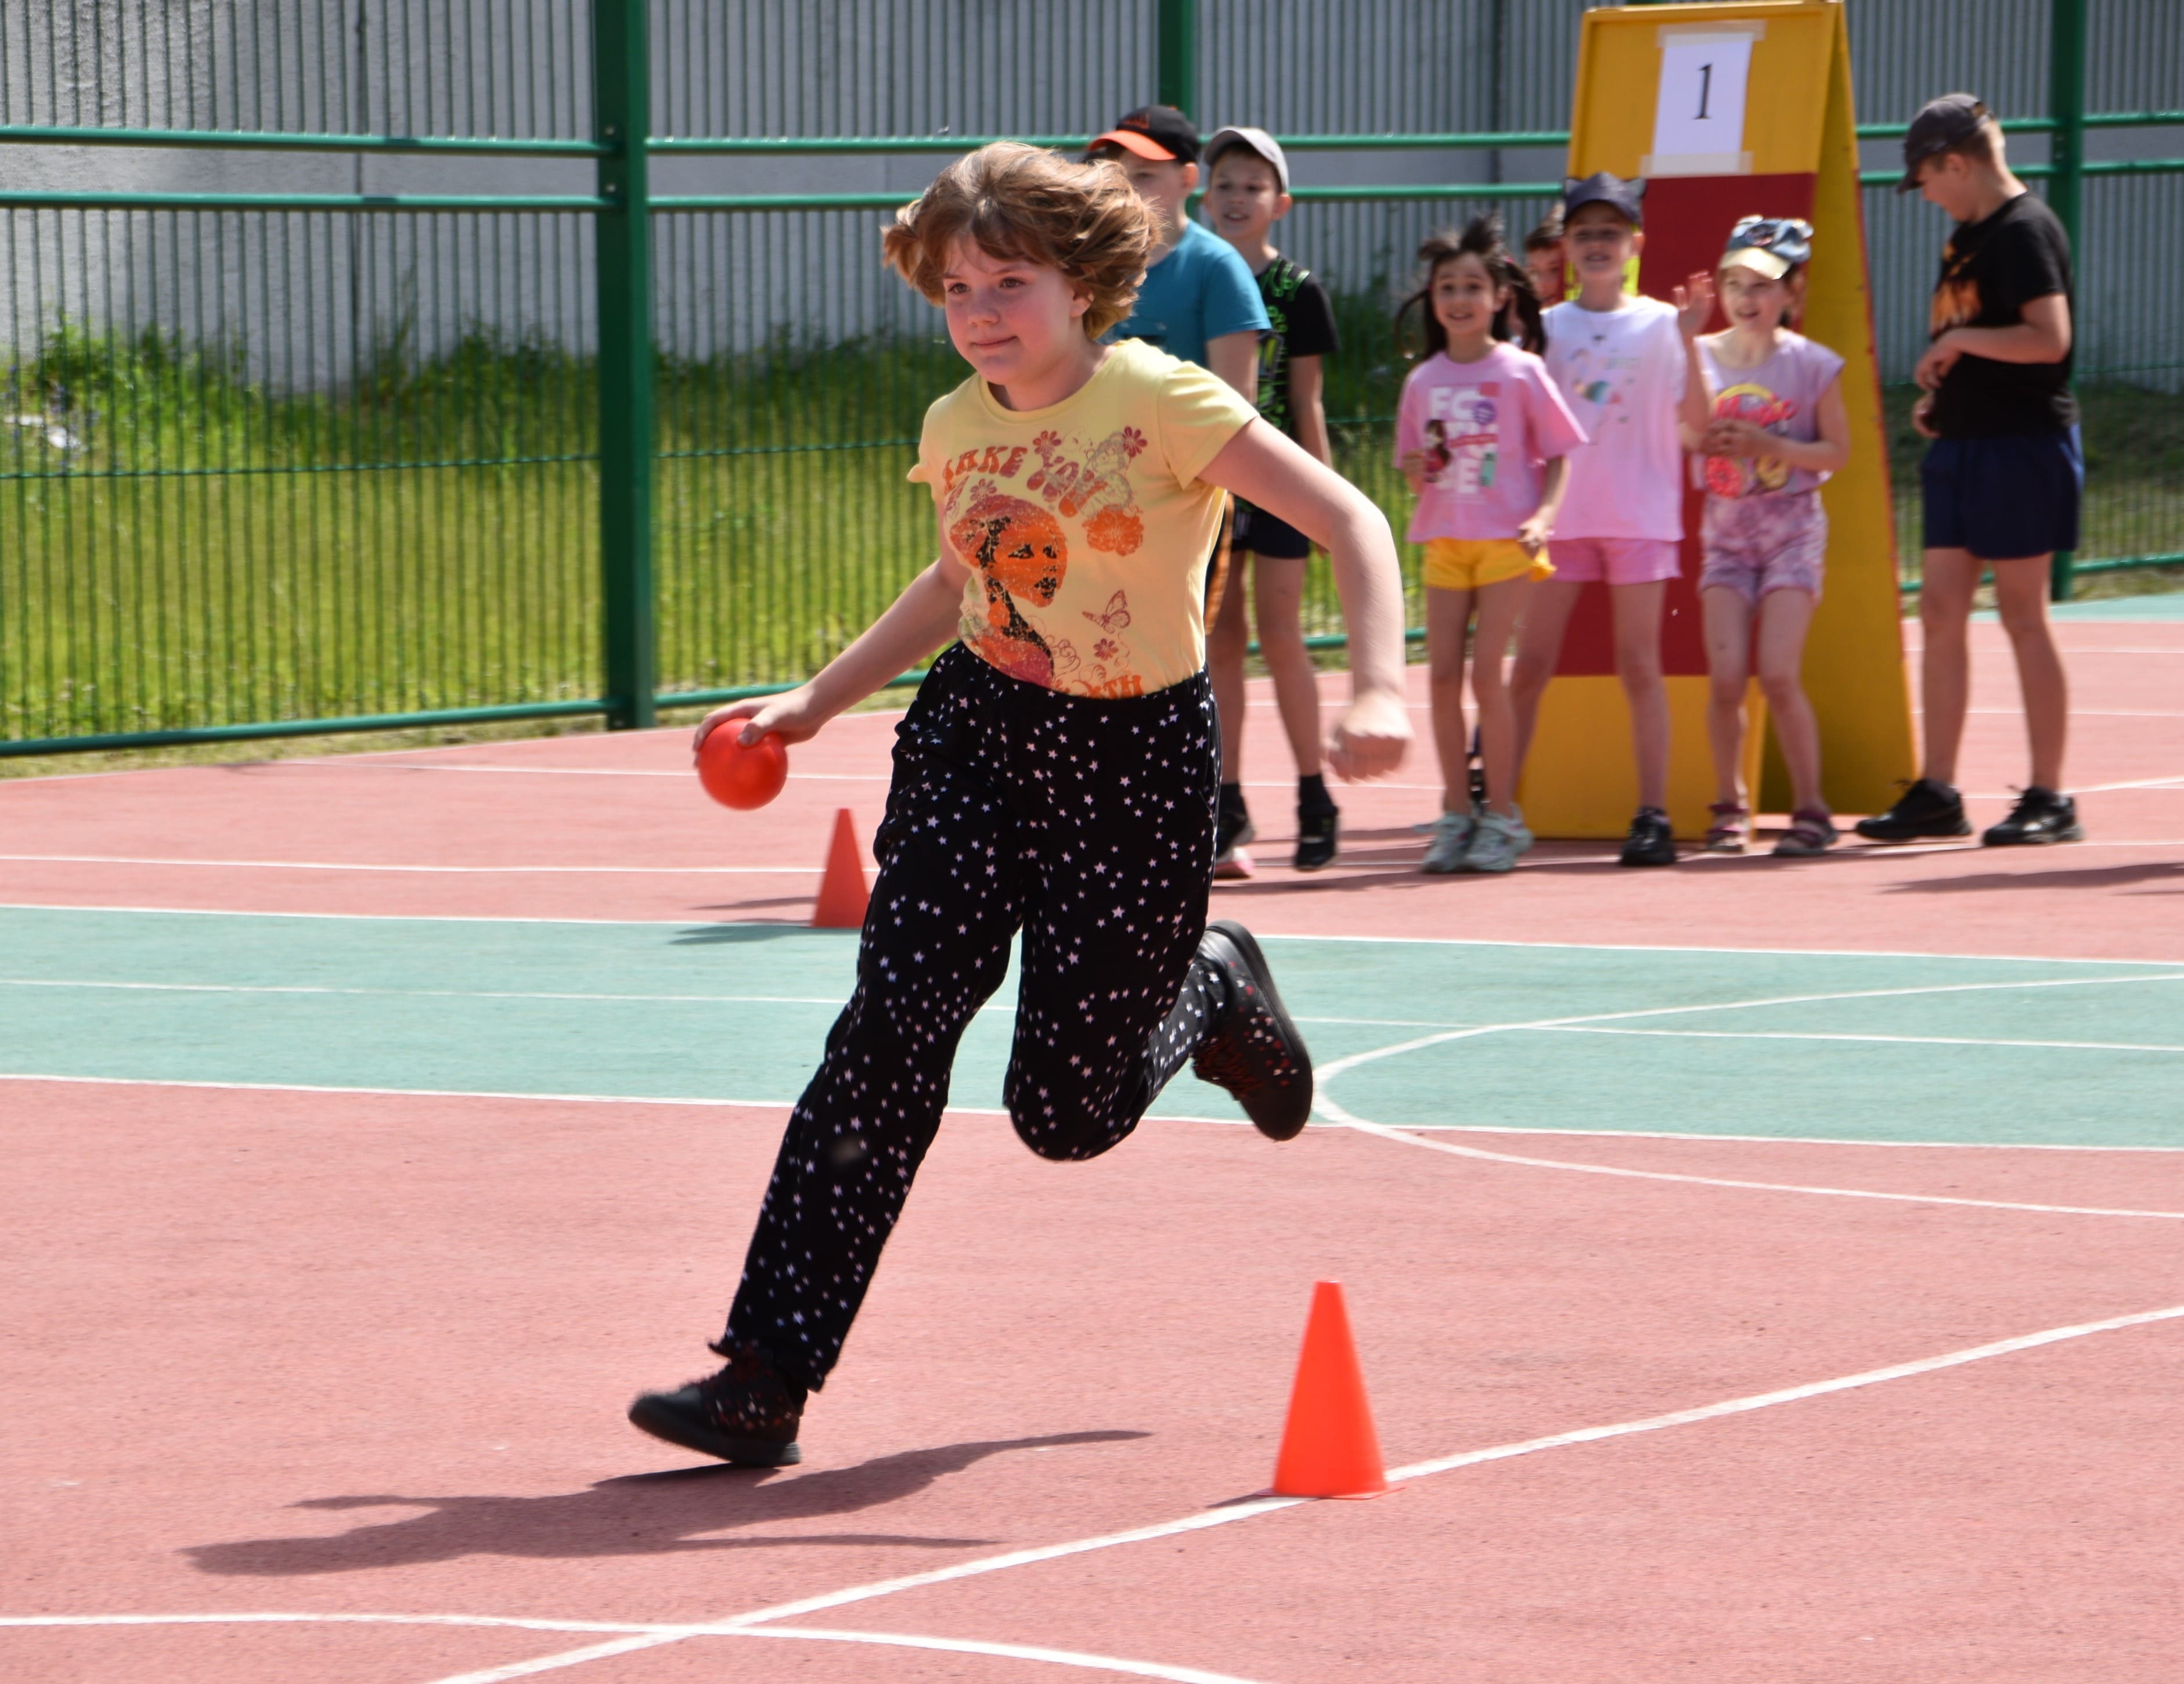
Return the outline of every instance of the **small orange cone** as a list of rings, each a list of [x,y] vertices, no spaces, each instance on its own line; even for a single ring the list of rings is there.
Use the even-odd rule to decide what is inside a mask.
[[[811,925],[818,928],[861,928],[863,923],[869,898],[862,861],[849,808],[838,810]]]
[[[1389,1487],[1340,1284],[1322,1280],[1316,1285],[1272,1492],[1288,1497],[1363,1498],[1384,1494]]]

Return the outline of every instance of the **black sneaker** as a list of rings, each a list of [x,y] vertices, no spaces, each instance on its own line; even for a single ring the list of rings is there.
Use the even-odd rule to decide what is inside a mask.
[[[1641,808],[1634,818],[1619,856],[1618,864],[1626,867],[1674,866],[1678,857],[1669,814],[1656,807]]]
[[[733,1346],[717,1344],[710,1347],[730,1360],[718,1373],[671,1391],[643,1393],[631,1404],[627,1416],[632,1424],[656,1438],[739,1465],[770,1468],[794,1464],[801,1461],[797,1436],[806,1389],[780,1375],[760,1346],[744,1343]]]
[[[1196,959],[1218,969],[1227,981],[1229,1008],[1212,1023],[1192,1057],[1193,1070],[1199,1079],[1223,1088],[1236,1099],[1261,1132],[1279,1141],[1291,1139],[1303,1129],[1311,1112],[1314,1080],[1308,1051],[1281,1002],[1259,945],[1246,929],[1233,921],[1221,920],[1207,926]]]
[[[1334,861],[1338,852],[1339,808],[1330,805],[1308,809],[1301,805],[1297,814],[1298,838],[1293,858],[1293,867],[1299,872],[1318,871]]]
[[[1866,839],[1886,842],[1908,841],[1930,837],[1958,837],[1970,834],[1971,828],[1965,816],[1961,796],[1955,788],[1921,778],[1906,787],[1903,794],[1888,811],[1859,820],[1853,828]]]
[[[2037,785],[2025,788],[2007,818],[1983,832],[1981,841],[1986,846],[2044,845],[2082,840],[2085,834],[2078,821],[2072,798]]]

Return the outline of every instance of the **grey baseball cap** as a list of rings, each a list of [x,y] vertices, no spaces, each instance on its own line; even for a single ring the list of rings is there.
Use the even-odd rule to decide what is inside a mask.
[[[1976,135],[1992,114],[1985,103],[1969,92],[1951,92],[1928,102],[1910,122],[1903,142],[1906,171],[1895,187],[1899,193],[1918,189],[1919,165],[1927,159],[1949,150]]]
[[[1282,147],[1263,128],[1243,125],[1228,125],[1219,129],[1205,144],[1202,153],[1209,170],[1224,150],[1239,146],[1254,153],[1273,168],[1280,191],[1290,192],[1290,174]]]

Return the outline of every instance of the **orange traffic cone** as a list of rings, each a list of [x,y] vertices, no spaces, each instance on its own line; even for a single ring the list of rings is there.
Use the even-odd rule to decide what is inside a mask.
[[[1316,1284],[1272,1492],[1289,1497],[1363,1498],[1381,1495],[1389,1488],[1340,1284],[1322,1280]]]
[[[811,922],[813,928],[861,928],[869,898],[861,858],[849,808],[838,810]]]

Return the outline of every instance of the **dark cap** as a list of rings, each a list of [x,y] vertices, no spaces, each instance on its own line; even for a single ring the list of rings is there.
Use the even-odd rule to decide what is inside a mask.
[[[1582,206],[1596,202],[1613,207],[1633,227],[1642,226],[1642,201],[1646,184],[1638,178],[1626,181],[1604,170],[1582,179],[1569,177],[1565,180],[1563,196],[1564,221]]]
[[[1906,170],[1895,188],[1899,193],[1917,189],[1919,165],[1925,160],[1958,147],[1979,133],[1992,114],[1984,102],[1967,92],[1951,92],[1928,102],[1910,122],[1903,143]]]
[[[1720,266],[1744,265],[1770,280],[1780,280],[1794,268],[1810,261],[1812,226],[1800,219],[1780,219],[1747,216],[1736,224],[1725,246]]]
[[[1115,145],[1150,161],[1197,162],[1201,142],[1195,125],[1183,112],[1171,106],[1154,105],[1131,111],[1118,120],[1114,128],[1094,137],[1088,148],[1088,155],[1096,154],[1104,145]]]

